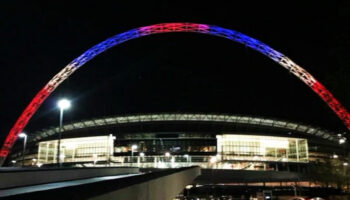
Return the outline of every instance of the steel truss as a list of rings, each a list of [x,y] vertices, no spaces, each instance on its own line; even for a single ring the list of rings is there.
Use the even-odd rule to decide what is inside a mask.
[[[201,114],[197,114],[191,113],[183,114],[164,113],[160,114],[154,114],[136,115],[122,116],[108,117],[77,122],[65,125],[62,128],[64,132],[69,131],[98,127],[121,124],[143,123],[150,122],[173,122],[177,121],[190,122],[206,122],[210,123],[215,122],[237,124],[242,124],[256,126],[256,125],[266,127],[279,128],[285,130],[287,135],[288,132],[299,132],[304,134],[322,138],[334,142],[338,142],[338,138],[334,137],[334,133],[329,132],[325,130],[318,128],[302,124],[286,121],[255,117],[234,115]],[[35,142],[39,141],[48,137],[59,133],[59,127],[53,127],[55,128],[45,129],[34,133],[35,137],[30,140],[31,142]]]

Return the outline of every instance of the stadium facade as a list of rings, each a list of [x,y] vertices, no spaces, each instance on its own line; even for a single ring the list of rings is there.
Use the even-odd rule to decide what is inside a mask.
[[[222,171],[221,178],[219,173],[216,177],[205,177],[206,171],[198,181],[202,183],[221,182],[229,183],[236,182],[272,184],[282,185],[290,183],[310,186],[323,184],[316,178],[309,175],[315,170],[314,166],[326,164],[335,159],[346,164],[347,144],[338,142],[346,139],[343,135],[325,130],[321,128],[286,121],[245,116],[205,114],[147,114],[145,115],[135,115],[111,117],[82,121],[64,125],[62,129],[62,139],[60,145],[60,156],[57,156],[58,136],[60,129],[55,127],[35,132],[29,135],[24,162],[26,166],[42,166],[57,165],[58,159],[64,165],[87,166],[133,166],[147,169],[154,168],[164,168],[197,165],[208,171],[213,170]],[[18,142],[8,162],[9,165],[22,165],[22,145]],[[231,174],[234,172],[243,172],[238,175]],[[225,172],[231,175],[225,176]]]

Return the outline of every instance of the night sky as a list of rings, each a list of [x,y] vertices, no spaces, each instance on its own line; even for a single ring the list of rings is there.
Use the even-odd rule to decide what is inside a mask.
[[[242,32],[267,44],[286,55],[313,75],[329,89],[349,110],[350,107],[350,1],[306,1],[272,4],[250,2],[229,4],[225,1],[215,1],[208,3],[201,1],[191,3],[178,1],[131,1],[127,3],[120,1],[13,1],[0,2],[0,78],[1,84],[0,97],[0,144],[23,110],[38,91],[62,68],[90,47],[113,35],[142,26],[165,22],[188,22],[212,24]],[[171,112],[176,113],[221,113],[257,116],[287,120],[318,126],[335,131],[346,131],[345,127],[329,107],[310,89],[286,70],[268,58],[240,44],[222,38],[192,33],[172,33],[144,37],[126,42],[107,51],[86,64],[77,71],[52,94],[34,116],[24,131],[31,133],[36,130],[58,125],[59,117],[56,101],[62,96],[73,100],[73,108],[65,112],[65,123],[81,120],[113,115]]]

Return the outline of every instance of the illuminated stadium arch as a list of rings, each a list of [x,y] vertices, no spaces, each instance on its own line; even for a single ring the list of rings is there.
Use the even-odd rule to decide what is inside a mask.
[[[337,99],[336,100],[330,91],[329,91],[308,72],[284,55],[265,44],[255,39],[236,31],[219,27],[218,26],[192,23],[162,23],[138,28],[113,36],[94,46],[75,59],[65,67],[57,74],[39,91],[20,116],[10,131],[0,152],[0,166],[4,162],[19,134],[25,127],[33,115],[49,95],[68,77],[87,62],[106,50],[119,44],[129,40],[153,34],[175,32],[189,32],[206,34],[226,38],[245,45],[267,56],[291,72],[307,85],[321,97],[345,124],[349,130],[350,128],[350,115]]]

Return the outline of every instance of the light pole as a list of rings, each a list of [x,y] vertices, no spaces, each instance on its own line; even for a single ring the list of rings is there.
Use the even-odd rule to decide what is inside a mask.
[[[22,132],[22,133],[19,134],[19,137],[24,139],[23,144],[22,161],[22,167],[24,167],[25,152],[27,140],[27,134],[26,134]]]
[[[293,187],[294,193],[295,198],[297,195],[297,187],[293,185],[290,185]]]
[[[69,100],[65,99],[62,99],[58,101],[58,104],[57,104],[60,110],[60,115],[59,132],[58,137],[57,154],[57,162],[60,168],[62,166],[60,152],[60,148],[61,138],[62,130],[63,118],[63,114],[64,110],[70,108],[71,104]]]
[[[184,156],[186,159],[186,163],[188,167],[189,158],[189,155],[187,154],[185,154]]]
[[[134,149],[135,151],[138,147],[138,146],[134,144],[134,145],[131,146],[131,162],[133,162],[133,157]]]
[[[141,162],[144,162],[144,158],[145,154],[144,152],[140,152],[139,155],[138,160],[137,158],[138,163],[138,167],[139,167]]]

